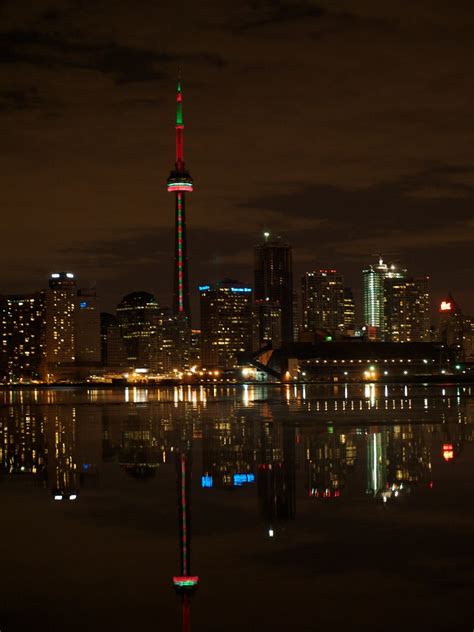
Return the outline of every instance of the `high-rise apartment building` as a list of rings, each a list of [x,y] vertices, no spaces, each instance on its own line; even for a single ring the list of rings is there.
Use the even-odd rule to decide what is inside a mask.
[[[316,332],[319,328],[332,332],[344,330],[344,279],[333,269],[324,269],[317,271],[305,273],[302,278],[302,306],[303,330],[309,332]]]
[[[127,351],[128,365],[134,368],[143,368],[153,372],[160,372],[162,368],[161,355],[163,319],[161,310],[157,301],[153,295],[144,291],[132,293],[124,297],[117,308],[117,315],[122,337]]]
[[[355,330],[355,324],[356,320],[355,315],[355,304],[353,292],[350,287],[344,287],[344,328],[346,330]]]
[[[293,292],[292,251],[290,246],[279,237],[273,238],[266,232],[262,243],[255,247],[255,301],[259,303],[264,302],[269,302],[281,308],[281,343],[290,343],[294,341]],[[260,324],[260,330],[265,330],[265,326]]]
[[[75,354],[76,362],[87,364],[93,364],[101,362],[100,315],[97,302],[97,294],[94,288],[88,289],[79,289],[77,293],[77,302],[75,312]]]
[[[368,330],[370,339],[383,340],[385,328],[385,280],[392,278],[404,278],[406,275],[406,270],[397,269],[393,264],[388,266],[381,257],[376,265],[370,265],[368,269],[363,270],[363,287],[364,309],[364,323]]]
[[[0,298],[0,333],[1,337],[0,360],[0,378],[7,382],[15,382],[27,380],[38,380],[44,376],[45,368],[46,344],[45,336],[46,330],[46,294],[43,290],[32,294],[4,296]]]
[[[69,272],[59,272],[51,274],[46,299],[46,360],[51,369],[55,365],[72,364],[75,360],[75,323],[74,316],[76,304],[76,282],[73,274]]]
[[[212,369],[231,370],[238,366],[237,356],[239,352],[252,350],[253,320],[252,289],[241,283],[227,279],[211,285],[212,284],[199,286],[201,314],[201,363],[203,368]]]
[[[429,278],[386,278],[384,294],[384,341],[389,342],[428,342],[430,338],[430,325],[429,310],[430,304],[428,284],[429,284]]]

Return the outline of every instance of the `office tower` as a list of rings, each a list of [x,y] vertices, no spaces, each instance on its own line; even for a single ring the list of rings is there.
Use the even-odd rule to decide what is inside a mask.
[[[96,289],[79,289],[77,292],[77,303],[75,313],[75,354],[76,362],[87,364],[99,363],[101,359],[100,315],[98,309]]]
[[[368,338],[374,340],[384,340],[384,334],[385,324],[384,317],[384,305],[385,279],[396,278],[404,278],[406,275],[406,270],[398,270],[395,265],[388,266],[381,257],[376,265],[371,265],[363,271],[364,316],[364,323],[368,330]]]
[[[463,344],[464,356],[465,360],[470,362],[474,361],[474,318],[466,315],[463,319]]]
[[[448,347],[458,348],[457,357],[462,358],[464,330],[464,318],[460,307],[450,293],[447,298],[440,303],[439,310],[438,340]]]
[[[344,281],[342,276],[337,274],[335,269],[324,269],[318,271],[305,273],[302,278],[302,303],[303,327],[305,331],[314,332],[321,329],[333,332],[344,330]]]
[[[262,243],[255,247],[255,302],[267,301],[280,306],[281,312],[281,343],[290,343],[294,341],[293,313],[293,287],[292,264],[292,248],[279,237],[272,239],[267,231]],[[260,330],[265,329],[260,324]]]
[[[190,354],[189,363],[190,367],[197,366],[201,364],[201,329],[192,329],[191,334]]]
[[[174,313],[187,320],[191,326],[191,316],[189,294],[187,248],[186,213],[186,193],[193,192],[193,181],[189,172],[185,167],[184,156],[184,128],[182,108],[182,95],[180,78],[178,78],[177,89],[177,106],[175,126],[176,155],[175,168],[171,172],[167,182],[168,191],[175,193],[175,245],[174,268],[174,286],[173,307]]]
[[[142,291],[132,293],[124,297],[117,308],[117,316],[122,336],[127,352],[128,364],[135,369],[139,368],[146,369],[153,373],[162,371],[161,358],[162,334],[162,312],[156,299],[152,294]]]
[[[101,346],[101,364],[107,367],[119,369],[128,366],[128,362],[127,353],[124,342],[122,339],[120,327],[117,317],[112,314],[102,312],[100,316]]]
[[[199,286],[201,315],[201,363],[203,368],[212,369],[230,370],[236,368],[238,364],[237,357],[238,353],[251,350],[252,346],[252,289],[236,281],[227,279],[211,285],[205,285]]]
[[[0,364],[1,378],[8,382],[14,382],[26,380],[37,380],[44,376],[46,342],[45,338],[46,326],[46,294],[43,290],[34,294],[4,296],[0,298],[0,325],[1,337]]]
[[[384,341],[389,342],[428,342],[430,338],[429,302],[428,277],[415,279],[411,278],[385,278],[384,326]]]
[[[76,284],[73,273],[68,272],[60,272],[51,274],[46,299],[46,357],[49,368],[54,369],[54,365],[69,364],[73,363],[75,359],[74,315],[76,303]]]
[[[344,287],[344,313],[343,317],[344,321],[344,330],[355,330],[355,304],[353,292],[350,287]]]
[[[188,322],[170,309],[166,308],[162,310],[163,329],[162,344],[162,366],[165,373],[176,371],[181,371],[190,365],[190,332]]]
[[[281,344],[282,325],[281,322],[281,308],[280,303],[260,300],[255,302],[254,308],[255,314],[255,323],[257,331],[256,347],[260,348],[269,342],[272,343],[273,348],[278,348]]]

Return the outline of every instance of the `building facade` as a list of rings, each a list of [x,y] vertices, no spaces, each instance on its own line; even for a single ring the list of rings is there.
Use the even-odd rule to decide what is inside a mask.
[[[203,368],[209,369],[230,370],[235,369],[238,365],[237,355],[241,352],[252,350],[253,321],[252,289],[238,282],[227,279],[211,285],[212,284],[199,286],[201,315],[201,364]]]
[[[106,367],[120,370],[122,368],[128,367],[128,360],[127,353],[121,333],[119,321],[113,314],[102,312],[100,316],[101,344],[101,364]]]
[[[344,287],[344,313],[343,317],[344,323],[344,328],[346,331],[350,330],[354,330],[356,325],[355,302],[353,292],[350,287]]]
[[[4,296],[0,298],[0,326],[1,338],[0,363],[1,379],[7,382],[16,382],[43,379],[45,371],[46,347],[46,294],[43,290],[32,294]]]
[[[385,278],[384,305],[384,341],[389,342],[430,342],[430,323],[429,310],[430,306],[429,289],[429,277],[419,278]]]
[[[54,373],[54,366],[75,363],[75,325],[76,291],[76,282],[73,274],[69,272],[58,272],[51,275],[46,297],[46,357],[49,368]]]
[[[368,339],[383,341],[385,333],[385,280],[392,278],[404,278],[406,275],[406,270],[398,269],[393,264],[389,266],[385,263],[381,257],[376,265],[370,265],[369,268],[363,270],[363,290],[364,312],[364,325],[368,328]]]
[[[305,273],[302,278],[302,307],[303,329],[307,332],[315,332],[321,329],[333,332],[344,330],[344,278],[333,269],[326,269],[317,271]]]
[[[75,354],[76,362],[87,364],[100,364],[101,358],[100,315],[98,307],[97,294],[95,289],[90,289],[79,289],[77,293],[77,303],[75,311]]]
[[[124,297],[118,306],[116,311],[121,334],[127,353],[127,364],[134,369],[142,368],[154,373],[162,371],[162,339],[163,319],[162,312],[157,301],[153,295],[144,291],[132,293]]]
[[[268,302],[280,307],[281,313],[281,332],[280,339],[282,343],[291,343],[294,339],[294,321],[293,288],[292,255],[291,247],[279,237],[271,239],[269,233],[265,233],[263,242],[255,247],[255,267],[254,271],[255,283],[255,301],[259,303]],[[260,324],[260,330],[265,331],[265,324]]]

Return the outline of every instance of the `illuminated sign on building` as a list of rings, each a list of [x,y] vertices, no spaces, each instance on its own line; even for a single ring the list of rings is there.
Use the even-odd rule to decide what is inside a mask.
[[[252,292],[252,290],[251,288],[243,287],[230,287],[231,291],[235,293],[248,293]]]
[[[452,309],[452,303],[448,301],[442,301],[440,307],[440,311],[451,311]]]

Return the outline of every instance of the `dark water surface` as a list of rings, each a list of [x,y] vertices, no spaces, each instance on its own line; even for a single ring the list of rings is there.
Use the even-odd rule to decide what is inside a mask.
[[[0,393],[1,495],[0,632],[39,631],[181,630],[180,600],[172,590],[172,576],[179,572],[178,508],[175,454],[184,450],[192,463],[192,572],[199,576],[200,586],[192,601],[192,631],[374,630],[474,630],[474,386],[301,385],[296,387],[238,387],[102,390],[86,389],[26,390]],[[54,495],[76,496],[76,500],[54,500]]]

